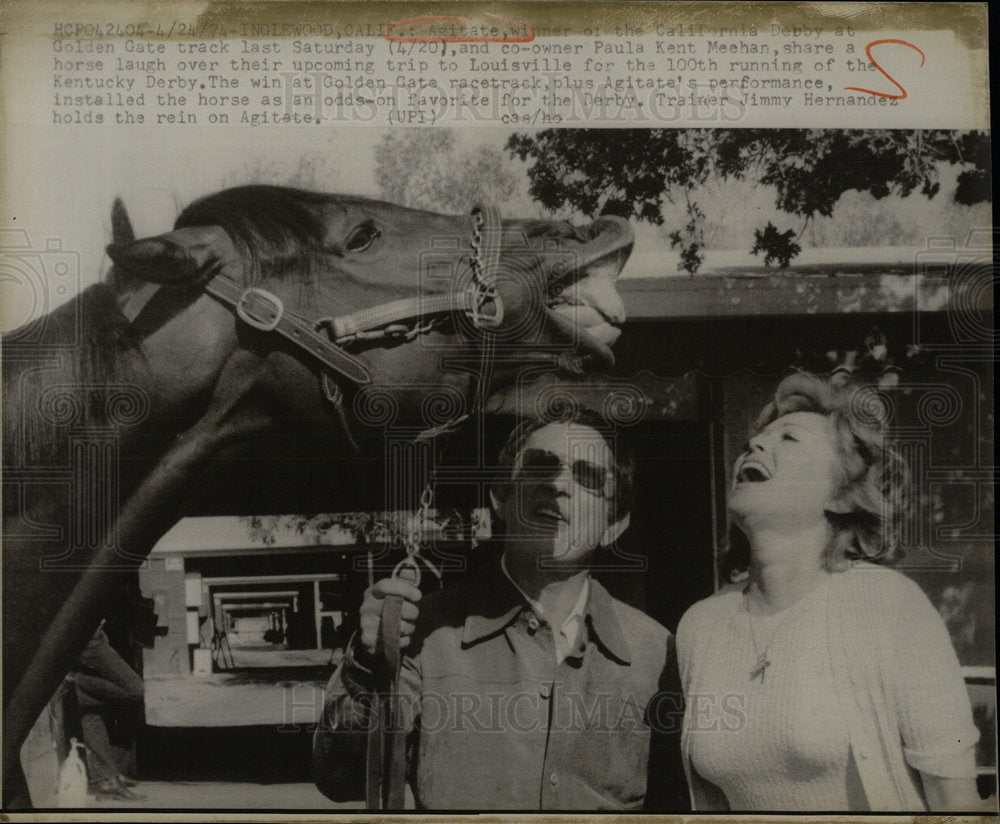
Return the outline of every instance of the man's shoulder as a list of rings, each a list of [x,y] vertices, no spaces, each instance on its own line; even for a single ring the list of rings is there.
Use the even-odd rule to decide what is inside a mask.
[[[646,613],[612,596],[611,605],[622,631],[626,633],[631,637],[636,635],[645,640],[666,642],[670,635],[670,631],[657,620],[649,617]]]
[[[437,590],[425,594],[418,605],[417,634],[427,635],[437,629],[447,627],[462,628],[467,617],[474,614],[480,614],[504,592],[502,574],[499,569],[499,565],[491,560],[485,563],[466,577]]]
[[[627,684],[639,694],[646,690],[654,692],[662,681],[668,665],[672,649],[671,634],[663,625],[642,611],[609,594],[601,584],[592,578],[591,606],[594,607],[595,595],[603,618],[594,612],[591,616],[600,641],[605,643],[613,656],[625,657],[630,665],[622,670],[623,684]]]
[[[425,594],[419,605],[420,613],[418,621],[429,626],[434,626],[455,618],[464,618],[474,606],[476,600],[475,594],[481,587],[478,580],[479,574],[473,572],[473,578],[461,580]]]
[[[657,621],[642,611],[609,594],[608,598],[619,626],[630,643],[635,639],[640,641],[653,643],[660,642],[665,643],[670,635],[669,630]],[[600,583],[592,579],[592,586],[602,587]]]

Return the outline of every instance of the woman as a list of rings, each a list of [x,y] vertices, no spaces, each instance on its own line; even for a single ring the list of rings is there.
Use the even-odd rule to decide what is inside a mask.
[[[799,372],[785,379],[757,421],[756,433],[735,466],[728,510],[751,547],[749,581],[697,603],[683,616],[677,632],[678,657],[687,705],[682,743],[694,809],[863,811],[966,810],[978,808],[973,747],[978,738],[959,665],[942,620],[914,582],[885,566],[896,554],[889,530],[903,513],[907,483],[905,464],[883,443],[881,406],[876,395],[842,375],[827,378]]]

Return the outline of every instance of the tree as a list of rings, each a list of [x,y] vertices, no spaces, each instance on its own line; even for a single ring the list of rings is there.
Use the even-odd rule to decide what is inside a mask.
[[[764,264],[766,268],[773,261],[777,261],[780,268],[788,268],[791,260],[801,251],[800,245],[795,242],[795,234],[791,229],[781,234],[772,223],[768,222],[763,232],[755,229],[755,244],[751,253],[755,255],[765,252]]]
[[[905,197],[916,191],[930,199],[940,190],[939,169],[943,163],[961,167],[954,198],[961,205],[990,202],[990,139],[985,132],[870,130],[745,130],[739,129],[559,130],[512,135],[507,144],[510,155],[534,162],[529,169],[530,194],[550,210],[569,204],[587,215],[614,214],[661,225],[664,203],[684,200],[690,220],[682,231],[671,234],[672,245],[681,246],[682,268],[694,274],[701,262],[703,213],[697,202],[697,191],[712,175],[724,180],[754,179],[776,188],[776,207],[803,221],[798,233],[764,232],[764,252],[784,252],[817,215],[829,216],[843,193],[856,189],[879,199],[894,193]],[[766,247],[767,238],[779,239],[786,246],[780,250]]]
[[[376,169],[375,176],[382,198],[413,208],[450,213],[466,211],[478,201],[506,203],[515,191],[517,183],[509,161],[500,150],[481,146],[461,147],[450,129],[414,129],[387,133],[375,150]]]
[[[256,183],[296,187],[313,190],[328,187],[342,176],[339,158],[330,151],[329,147],[323,146],[301,154],[290,154],[286,156],[252,155],[246,158],[235,168],[227,172],[220,181],[223,186],[237,186]]]

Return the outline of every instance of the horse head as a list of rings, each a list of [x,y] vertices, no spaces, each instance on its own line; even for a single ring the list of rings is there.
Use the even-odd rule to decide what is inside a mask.
[[[489,403],[490,396],[525,369],[580,371],[613,363],[610,346],[617,338],[625,310],[614,283],[632,248],[630,225],[616,217],[601,218],[584,228],[557,221],[489,219],[489,214],[440,215],[364,198],[327,195],[275,187],[253,186],[227,190],[195,202],[180,215],[172,232],[142,240],[118,239],[108,250],[116,265],[109,280],[126,307],[153,282],[166,286],[156,298],[171,315],[144,310],[135,322],[147,339],[147,357],[159,358],[157,383],[176,407],[205,394],[205,383],[217,382],[223,364],[237,352],[239,364],[255,373],[232,383],[244,391],[253,386],[271,393],[270,409],[296,432],[339,426],[354,446],[367,437],[374,450],[377,434],[392,426],[415,432],[431,430]],[[296,321],[291,335],[272,334],[277,313]],[[229,298],[211,289],[220,274],[229,285]],[[178,353],[178,336],[188,351]]]

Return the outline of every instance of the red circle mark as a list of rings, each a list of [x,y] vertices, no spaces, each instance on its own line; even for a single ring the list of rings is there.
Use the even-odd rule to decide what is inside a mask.
[[[448,16],[436,16],[420,17],[402,21],[384,26],[382,38],[392,42],[419,43],[439,42],[458,43],[486,42],[509,43],[518,43],[531,42],[536,38],[532,27],[526,23],[498,15],[491,15],[522,28],[528,33],[524,35],[512,36],[405,36],[391,34],[392,31],[404,26],[437,22],[467,23],[467,18]]]
[[[856,87],[845,87],[845,90],[852,90],[892,99],[906,99],[908,95],[905,89],[891,76],[886,72],[872,56],[871,51],[873,46],[884,44],[897,44],[906,46],[915,50],[921,54],[921,68],[925,61],[925,55],[921,49],[908,41],[897,39],[883,39],[873,41],[866,46],[866,54],[870,62],[875,65],[876,69],[881,73],[899,90],[900,94],[892,94]]]

